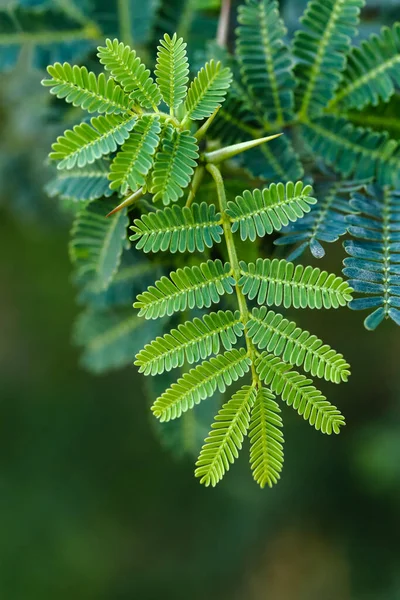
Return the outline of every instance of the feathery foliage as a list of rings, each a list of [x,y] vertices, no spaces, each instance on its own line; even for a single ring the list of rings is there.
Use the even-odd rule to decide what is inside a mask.
[[[123,200],[112,211],[111,200],[98,199],[84,206],[74,227],[71,245],[81,301],[89,305],[78,321],[76,341],[84,347],[84,363],[97,370],[126,363],[127,353],[135,347],[138,370],[151,378],[168,375],[169,386],[153,403],[152,412],[162,422],[185,418],[190,409],[247,376],[247,380],[219,410],[196,464],[196,474],[205,485],[216,485],[239,454],[246,434],[250,436],[250,463],[255,481],[262,487],[278,482],[283,463],[282,421],[275,394],[323,433],[338,433],[345,420],[305,376],[292,369],[301,366],[306,373],[337,383],[348,380],[349,366],[344,357],[314,335],[264,306],[324,309],[343,307],[352,299],[352,287],[340,277],[320,269],[276,259],[260,258],[259,238],[288,227],[309,216],[317,205],[310,185],[302,181],[303,167],[290,139],[281,137],[267,146],[276,125],[298,120],[303,135],[333,115],[310,119],[312,114],[320,112],[319,77],[331,52],[334,65],[339,62],[337,48],[350,46],[343,37],[355,24],[361,0],[350,0],[350,11],[339,1],[327,0],[321,15],[329,24],[321,47],[313,45],[306,65],[299,65],[305,97],[296,96],[302,107],[298,115],[294,115],[294,78],[289,48],[281,41],[285,31],[275,0],[248,0],[241,10],[237,59],[222,52],[205,64],[188,87],[188,63],[185,42],[172,32],[160,40],[154,78],[132,48],[117,40],[107,40],[97,53],[110,78],[110,85],[103,74],[95,78],[82,67],[54,66],[51,70],[53,92],[87,110],[110,113],[92,118],[91,126],[86,121],[57,141],[52,156],[75,177],[80,169],[83,180],[100,163],[107,171],[109,186],[106,195],[117,189]],[[231,187],[238,192],[228,200],[220,164],[243,153],[243,166],[257,177],[284,180],[266,185],[251,178],[248,189]],[[128,221],[128,208],[134,201],[131,239],[146,257],[120,265]],[[381,159],[369,139],[369,149],[377,159],[372,167],[362,154],[342,166],[357,177],[363,172],[382,171]],[[324,108],[335,91],[340,75],[334,74],[323,99]],[[224,111],[218,111],[230,91],[232,72],[241,73],[244,81],[235,83]],[[208,146],[210,130],[232,145],[222,147]],[[127,316],[123,303],[134,294],[138,315]],[[72,182],[59,187],[59,193],[79,197]],[[87,184],[89,199],[98,195],[100,188]],[[328,163],[336,158],[333,150],[321,149]],[[203,177],[212,176],[213,188],[203,187]],[[209,313],[203,310],[221,302],[221,310]],[[170,373],[177,368],[178,380],[170,383]],[[297,52],[307,36],[300,36],[295,45]],[[263,307],[251,309],[249,302],[255,300]],[[111,161],[94,162],[109,153]],[[156,211],[153,203],[161,201],[164,207]],[[328,241],[334,237],[332,231],[323,233]],[[315,228],[314,239],[324,239]],[[191,253],[189,265],[185,261],[185,253]],[[308,12],[315,14],[315,0]],[[245,178],[242,170],[235,181]],[[347,212],[342,205],[336,211]]]
[[[296,32],[293,47],[294,55],[299,61],[295,71],[298,82],[296,96],[302,115],[321,113],[333,95],[341,79],[341,74],[345,67],[346,55],[350,47],[351,38],[356,34],[360,9],[364,4],[364,0],[325,0],[323,4],[317,0],[311,0],[308,5],[301,21],[303,28]]]
[[[165,206],[171,202],[175,202],[183,195],[183,191],[189,184],[197,164],[196,161],[198,157],[198,146],[195,138],[187,130],[183,131],[176,131],[172,127],[168,127],[163,141],[162,148],[156,155],[152,176],[151,191],[154,195],[152,200],[156,201],[161,200]]]
[[[381,35],[372,34],[368,40],[363,41],[359,47],[352,48],[348,55],[346,68],[343,74],[343,79],[340,89],[330,104],[331,108],[339,105],[343,108],[356,108],[360,110],[368,104],[377,105],[380,100],[387,102],[400,84],[400,76],[399,72],[400,62],[400,23],[395,23],[392,29],[386,27],[382,28]]]
[[[284,362],[297,366],[302,366],[306,372],[310,372],[313,377],[317,376],[336,383],[347,380],[350,373],[348,364],[341,355],[314,335],[297,327],[296,323],[285,318],[280,314],[262,307],[253,309],[248,324],[247,333],[257,347],[261,350],[265,349],[276,356],[281,356]]]
[[[256,299],[258,304],[263,304],[299,308],[336,308],[346,305],[352,298],[351,294],[352,290],[348,283],[342,278],[310,266],[296,265],[283,259],[257,259],[256,263],[240,263],[240,270],[241,276],[239,283],[244,294],[251,300]]]
[[[158,116],[143,116],[138,119],[134,126],[133,131],[116,156],[111,164],[109,177],[111,189],[120,189],[122,194],[126,194],[128,190],[135,191],[141,186],[145,185],[147,176],[153,164],[153,157],[159,142],[159,136],[161,129]]]
[[[293,90],[295,83],[292,70],[292,61],[288,48],[282,39],[286,34],[286,29],[279,15],[278,2],[274,0],[246,0],[245,4],[239,7],[238,19],[239,23],[237,43],[237,53],[242,75],[253,101],[257,104],[258,110],[268,121],[275,122],[279,125],[292,118],[293,114]]]
[[[257,372],[265,384],[270,386],[272,391],[281,396],[288,406],[292,406],[300,415],[318,430],[325,434],[339,433],[340,427],[345,424],[344,418],[336,407],[330,404],[322,393],[313,386],[311,380],[291,369],[289,365],[276,357],[267,353],[262,353],[256,363]]]
[[[238,456],[249,428],[250,420],[250,412],[256,398],[256,392],[254,386],[243,386],[220,410],[216,416],[210,432],[201,451],[197,461],[195,475],[200,478],[201,483],[214,486],[220,481]]]
[[[172,110],[177,109],[186,96],[189,69],[186,53],[186,45],[181,37],[178,39],[176,33],[171,37],[166,34],[160,42],[160,46],[158,47],[157,64],[155,71],[157,83],[164,101]]]
[[[235,381],[244,376],[250,368],[251,360],[244,349],[233,349],[210,359],[186,373],[157,399],[152,406],[152,411],[162,422],[177,418],[196,404],[213,395],[217,388],[222,392]]]
[[[345,267],[342,273],[350,278],[349,283],[355,291],[366,296],[352,300],[349,306],[354,310],[375,309],[365,320],[364,324],[367,329],[373,330],[385,319],[391,318],[396,324],[400,325],[400,193],[374,187],[370,187],[367,194],[355,193],[351,201],[351,206],[358,213],[348,216],[349,232],[353,239],[344,242],[344,246],[350,257],[344,260]]]
[[[347,119],[331,116],[325,116],[302,126],[302,131],[306,141],[317,154],[323,156],[326,163],[336,169],[346,178],[351,176],[356,180],[375,179],[382,185],[400,186],[400,152],[399,143],[393,139],[385,132],[379,133],[366,128],[354,127]]]
[[[224,100],[232,79],[231,73],[229,68],[223,68],[220,62],[216,62],[213,60],[205,64],[191,84],[187,96],[185,105],[186,111],[186,119],[199,120],[210,117],[215,110],[221,105]]]
[[[200,204],[195,203],[190,207],[182,207],[175,206],[143,215],[141,219],[135,219],[134,224],[130,229],[135,233],[129,239],[136,242],[136,248],[141,249],[145,252],[169,251],[173,254],[177,252],[204,252],[205,248],[211,248],[214,242],[219,243],[223,232],[221,224],[221,215],[215,212],[215,205],[208,205],[205,201]]]
[[[116,114],[127,111],[130,106],[130,100],[128,95],[124,93],[123,89],[111,78],[107,80],[103,72],[97,77],[93,72],[89,72],[85,66],[79,67],[76,65],[72,66],[67,63],[61,64],[57,63],[50,65],[47,70],[52,79],[43,79],[42,84],[50,88],[51,93],[62,99],[76,107],[80,107],[90,113],[94,112],[111,114],[112,113]]]
[[[134,307],[139,309],[139,316],[144,316],[148,319],[155,319],[166,315],[170,316],[175,312],[196,308],[210,307],[212,303],[218,303],[221,296],[226,293],[232,294],[235,281],[231,274],[231,268],[229,263],[223,264],[219,259],[215,261],[210,260],[197,266],[191,267],[187,266],[169,274],[171,278],[163,277],[147,290],[138,296]]]
[[[231,350],[236,343],[238,338],[242,336],[244,327],[238,311],[220,311],[216,313],[205,314],[202,319],[196,318],[192,321],[188,321],[174,329],[164,336],[156,339],[146,346],[137,354],[135,363],[145,375],[150,375],[160,374],[183,365],[185,360],[190,364],[203,360],[213,354],[218,354],[222,346],[226,350]]]
[[[98,55],[100,62],[105,68],[130,96],[132,102],[136,103],[145,108],[156,108],[161,101],[161,94],[158,87],[150,75],[150,71],[144,65],[134,50],[115,39],[112,41],[108,39],[105,47],[98,47]]]
[[[118,144],[122,144],[128,137],[130,132],[136,123],[136,117],[129,114],[126,116],[119,116],[112,115],[93,117],[89,124],[85,122],[74,127],[73,130],[67,130],[63,136],[59,136],[56,141],[52,146],[53,152],[49,154],[50,159],[60,161],[57,166],[58,169],[71,169],[75,167],[82,167],[89,163],[90,164],[101,157],[115,151]]]
[[[122,251],[126,243],[126,229],[129,221],[125,210],[120,211],[114,219],[107,219],[106,215],[113,206],[110,201],[98,200],[86,205],[78,212],[71,231],[70,256],[76,272],[77,278],[83,280],[87,283],[89,278],[92,289],[98,290],[105,289],[111,281],[120,263]]]
[[[76,201],[88,201],[111,196],[113,192],[109,187],[108,172],[107,165],[103,160],[99,160],[87,165],[83,168],[76,167],[69,170],[64,170],[53,179],[46,185],[46,192],[51,197],[59,196],[59,198]]]
[[[307,247],[315,258],[321,258],[325,256],[325,250],[321,242],[331,243],[336,241],[347,232],[347,226],[346,215],[353,212],[348,199],[349,193],[360,188],[360,182],[341,182],[337,181],[316,187],[316,195],[320,199],[302,219],[294,223],[290,223],[282,228],[282,236],[273,242],[278,246],[295,245],[287,258],[290,262],[301,255]]]
[[[262,190],[256,189],[251,192],[248,190],[244,191],[242,196],[238,196],[234,202],[229,201],[227,213],[230,217],[232,222],[232,232],[236,232],[240,227],[240,236],[243,241],[247,239],[254,241],[257,236],[261,237],[274,231],[278,231],[284,226],[300,218],[306,213],[310,211],[310,205],[315,204],[317,200],[310,195],[312,190],[311,186],[304,186],[302,182],[293,183],[289,181],[285,187],[283,183],[273,184]]]
[[[278,482],[283,466],[283,444],[284,440],[282,432],[283,423],[280,414],[281,410],[275,401],[275,397],[269,389],[261,387],[258,392],[252,409],[249,435],[250,441],[250,462],[254,480],[263,488],[267,485],[271,487]]]

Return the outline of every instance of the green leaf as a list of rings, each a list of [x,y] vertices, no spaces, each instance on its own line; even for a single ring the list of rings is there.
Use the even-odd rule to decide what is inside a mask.
[[[200,120],[210,117],[215,110],[224,102],[226,94],[232,80],[232,75],[229,68],[222,68],[221,63],[212,60],[204,65],[190,86],[185,104],[186,115],[185,119]]]
[[[152,407],[153,414],[163,422],[178,418],[185,412],[206,398],[211,397],[218,388],[220,392],[224,392],[228,386],[248,372],[251,361],[244,349],[234,349],[204,362],[185,374],[156,400]]]
[[[296,223],[292,223],[282,228],[283,235],[273,243],[280,246],[295,245],[286,259],[291,261],[299,257],[307,247],[315,258],[319,259],[325,256],[325,250],[321,242],[331,243],[336,241],[347,232],[346,214],[353,212],[348,201],[348,194],[353,190],[359,189],[365,182],[354,182],[338,181],[319,185],[316,189],[316,196],[321,199],[312,207],[310,212]]]
[[[377,106],[381,101],[387,102],[400,84],[400,23],[395,23],[392,29],[383,26],[380,36],[372,34],[368,40],[363,41],[359,47],[352,48],[347,59],[347,64],[339,90],[328,106],[328,110],[339,106],[341,110],[352,108],[359,110],[370,104]]]
[[[389,137],[388,133],[379,133],[360,127],[354,127],[347,119],[330,116],[325,116],[302,125],[302,132],[306,141],[314,152],[337,171],[347,178],[352,177],[356,180],[375,178],[382,185],[400,186],[400,149],[398,141]]]
[[[219,354],[221,346],[226,350],[231,350],[236,343],[238,338],[242,336],[244,327],[241,321],[239,312],[220,311],[216,313],[205,314],[202,319],[196,318],[192,321],[185,322],[162,337],[159,337],[143,348],[137,355],[135,364],[139,367],[139,371],[147,375],[156,375],[184,365],[185,359],[190,365],[213,354]]]
[[[349,232],[353,239],[345,241],[344,247],[351,258],[346,258],[344,262],[345,268],[342,273],[351,279],[349,283],[357,293],[361,293],[362,297],[354,299],[349,305],[351,309],[356,310],[375,309],[365,320],[364,324],[367,329],[373,330],[385,319],[390,319],[400,326],[400,257],[399,246],[400,238],[399,225],[400,203],[400,193],[387,189],[381,190],[376,187],[369,187],[367,194],[355,193],[351,201],[351,206],[357,214],[347,216]]]
[[[110,153],[116,151],[118,145],[123,143],[128,137],[131,130],[134,126],[136,121],[136,117],[129,114],[124,116],[120,116],[112,115],[93,117],[90,122],[92,124],[84,123],[77,125],[71,130],[65,131],[63,136],[59,136],[56,141],[52,146],[53,152],[49,154],[50,159],[60,161],[57,166],[58,169],[73,169],[75,166],[82,167],[89,163],[90,164],[102,156]]]
[[[295,184],[288,182],[286,186],[282,183],[270,185],[262,190],[256,189],[252,191],[247,190],[233,201],[229,201],[227,211],[232,223],[231,229],[233,233],[240,229],[241,240],[255,241],[257,236],[262,237],[273,232],[274,230],[278,231],[284,226],[299,219],[310,211],[310,205],[317,203],[315,198],[311,196],[312,187],[299,182]]]
[[[243,386],[239,391],[235,393],[229,401],[225,403],[216,416],[209,435],[206,439],[196,464],[195,476],[200,478],[200,482],[207,486],[211,485],[214,487],[223,477],[238,456],[249,427],[250,417],[250,411],[255,401],[256,392],[253,386]]]
[[[20,6],[21,2],[2,2],[3,8],[0,12],[0,69],[15,67],[22,48],[30,48],[27,56],[36,68],[43,69],[47,66],[50,55],[52,60],[68,60],[76,58],[89,51],[101,36],[101,32],[95,23],[85,19],[79,19],[73,14],[63,10],[53,2],[45,2],[37,6]]]
[[[317,115],[322,113],[333,96],[339,84],[346,62],[346,55],[350,47],[351,37],[356,34],[360,10],[365,5],[365,0],[324,0],[323,4],[318,0],[311,0],[308,4],[304,15],[301,20],[303,28],[295,32],[293,51],[298,63],[295,70],[295,74],[298,81],[296,92],[296,97],[300,112],[303,117],[309,114]]]
[[[162,144],[162,149],[156,154],[152,176],[151,191],[154,195],[153,202],[160,200],[166,205],[179,199],[183,195],[183,191],[189,184],[194,173],[194,169],[197,165],[196,161],[199,155],[197,141],[188,131],[178,131],[171,127],[167,127]]]
[[[65,170],[58,172],[56,177],[49,182],[46,186],[46,193],[51,197],[59,196],[62,199],[72,200],[76,202],[83,201],[89,201],[104,197],[108,197],[112,195],[113,191],[109,189],[108,170],[108,163],[102,160],[98,160],[91,164],[81,168],[76,167],[70,170]]]
[[[293,90],[295,83],[292,71],[293,62],[290,56],[289,50],[283,40],[287,32],[279,13],[279,8],[277,0],[246,0],[246,4],[239,6],[238,20],[240,25],[238,29],[237,52],[243,79],[259,112],[267,121],[281,124],[293,118]]]
[[[132,102],[137,103],[146,108],[156,108],[161,101],[161,94],[159,88],[150,76],[150,72],[141,61],[134,50],[115,39],[112,41],[107,38],[105,47],[98,47],[98,55],[100,62],[118,83],[124,88],[125,92],[130,94]]]
[[[126,230],[129,223],[126,210],[122,210],[111,218],[106,217],[113,204],[103,200],[92,202],[84,206],[75,219],[71,232],[70,251],[70,257],[76,271],[78,279],[90,280],[91,287],[95,290],[105,289],[111,281],[120,263],[122,251],[126,243]]]
[[[153,166],[154,154],[159,143],[161,128],[158,115],[147,115],[139,118],[135,125],[131,134],[118,153],[111,164],[109,178],[111,182],[109,187],[114,190],[119,189],[122,195],[126,194],[130,190],[133,192],[146,183],[146,177]]]
[[[205,248],[211,248],[214,242],[219,243],[223,232],[221,224],[221,215],[215,212],[215,205],[203,202],[199,205],[195,203],[188,207],[181,207],[176,205],[172,207],[142,215],[141,219],[135,219],[134,225],[129,228],[135,233],[129,238],[136,243],[136,248],[146,253],[150,252],[167,251],[174,253],[178,251],[183,253],[187,251],[192,253],[196,251],[204,252]]]
[[[133,313],[131,309],[116,309],[101,311],[88,309],[77,318],[74,331],[74,343],[84,348],[81,360],[82,366],[95,373],[100,373],[130,365],[139,345],[149,340],[161,330],[160,323],[145,323]]]
[[[348,380],[350,366],[341,355],[314,335],[297,327],[296,323],[285,318],[280,314],[262,307],[261,309],[254,308],[247,326],[247,333],[255,345],[261,350],[265,349],[276,356],[281,356],[283,361],[291,365],[300,366],[314,377],[316,376],[335,383]]]
[[[288,307],[303,308],[336,308],[346,305],[352,298],[351,294],[352,289],[342,278],[310,266],[296,265],[285,260],[258,258],[256,263],[247,264],[240,261],[241,277],[239,281],[243,293],[251,300],[256,299],[259,305],[264,304]]]
[[[235,281],[231,274],[231,267],[228,262],[224,264],[218,259],[214,261],[210,260],[197,266],[180,268],[176,272],[171,272],[169,278],[163,277],[146,291],[138,296],[134,306],[140,311],[138,316],[144,316],[148,319],[156,319],[165,315],[171,316],[174,312],[195,308],[210,307],[212,303],[218,303],[221,295],[233,293],[233,288]]]
[[[157,278],[163,273],[162,268],[158,265],[150,261],[144,256],[130,248],[123,251],[120,264],[108,287],[102,290],[94,289],[91,280],[87,280],[77,281],[81,288],[78,297],[78,303],[85,305],[97,310],[103,310],[115,307],[126,307],[132,304],[137,294],[141,292]]]
[[[51,88],[50,92],[59,98],[63,98],[66,102],[71,103],[76,107],[80,107],[90,113],[94,112],[112,114],[117,114],[128,110],[131,102],[129,97],[113,79],[107,79],[103,73],[97,76],[93,72],[89,72],[85,66],[79,67],[76,65],[72,66],[65,62],[64,64],[56,63],[47,67],[48,72],[53,79],[43,79],[41,84]]]
[[[187,44],[183,42],[183,38],[178,38],[176,32],[172,38],[166,33],[158,46],[157,63],[155,71],[156,79],[158,85],[164,102],[173,110],[177,109],[186,97],[189,68],[186,53],[186,48]]]
[[[278,358],[265,352],[259,358],[256,363],[256,369],[261,379],[269,386],[273,392],[282,397],[288,406],[292,406],[300,415],[319,431],[326,434],[339,433],[341,428],[345,423],[344,418],[338,409],[330,403],[322,393],[313,386],[311,380],[293,370]]]
[[[263,489],[267,483],[270,488],[279,481],[283,465],[283,446],[284,438],[281,430],[283,426],[279,405],[274,401],[275,397],[267,388],[261,388],[257,394],[256,400],[252,409],[249,433],[250,441],[250,462],[254,479]]]

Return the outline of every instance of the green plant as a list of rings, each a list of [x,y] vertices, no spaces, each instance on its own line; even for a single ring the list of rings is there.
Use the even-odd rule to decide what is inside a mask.
[[[351,289],[343,279],[316,268],[299,266],[282,259],[240,260],[234,233],[240,232],[241,242],[253,242],[303,217],[316,202],[311,187],[299,181],[248,190],[228,202],[220,163],[278,137],[260,138],[214,150],[201,151],[199,147],[226,96],[232,77],[229,69],[212,60],[204,65],[188,87],[189,68],[183,39],[165,34],[159,45],[154,79],[134,51],[121,42],[108,40],[97,55],[111,78],[88,72],[86,68],[57,63],[47,69],[51,77],[43,82],[56,96],[91,112],[104,113],[65,132],[55,143],[49,158],[58,162],[58,170],[84,170],[84,178],[91,176],[86,167],[112,154],[108,168],[103,161],[94,179],[108,171],[110,190],[118,190],[124,199],[110,211],[110,201],[91,202],[79,213],[72,232],[71,253],[78,278],[92,294],[109,287],[119,263],[127,221],[127,208],[149,195],[144,214],[133,221],[131,240],[146,253],[206,253],[224,239],[228,261],[215,258],[174,269],[139,294],[134,305],[140,316],[152,321],[207,308],[234,294],[233,309],[221,310],[185,321],[164,335],[156,337],[137,354],[136,363],[144,374],[153,376],[203,360],[201,364],[187,371],[154,401],[152,411],[162,422],[176,419],[205,399],[226,388],[250,372],[250,385],[242,386],[220,410],[198,459],[196,474],[205,485],[216,485],[240,451],[244,437],[250,429],[251,447],[250,456],[254,479],[263,487],[277,482],[283,461],[280,409],[274,399],[277,394],[322,433],[338,433],[345,420],[308,378],[291,367],[302,366],[306,372],[336,383],[348,380],[349,366],[342,356],[314,336],[271,310],[252,308],[250,303],[288,308],[339,308],[351,300]],[[216,196],[200,203],[194,202],[206,173],[212,176]],[[191,183],[184,205],[167,206],[180,200]],[[154,210],[152,203],[162,203],[166,208]],[[205,122],[193,132],[196,121]],[[128,322],[137,324],[136,315]],[[83,333],[91,331],[86,323]],[[97,193],[90,187],[91,198]]]
[[[298,258],[307,247],[315,258],[324,257],[325,250],[321,242],[330,243],[349,232],[352,236],[354,231],[352,211],[356,203],[349,204],[349,195],[358,189],[362,181],[378,184],[382,188],[395,189],[400,187],[400,155],[397,118],[400,51],[400,24],[383,27],[378,36],[375,32],[359,45],[350,45],[357,32],[360,11],[365,5],[364,0],[327,0],[322,3],[316,0],[310,0],[291,44],[286,41],[286,28],[280,16],[278,2],[274,0],[247,0],[239,8],[236,46],[234,56],[216,47],[210,49],[211,54],[222,56],[235,72],[235,81],[225,104],[217,116],[210,133],[224,142],[234,143],[246,138],[252,132],[255,137],[282,130],[287,134],[275,143],[273,152],[268,146],[260,147],[244,158],[244,166],[256,176],[283,181],[301,179],[305,174],[315,180],[317,193],[321,200],[302,221],[283,227],[283,236],[274,241],[278,245],[294,245],[289,258]],[[396,318],[395,299],[396,281],[391,273],[388,279],[380,316]],[[386,230],[396,230],[396,215],[381,203],[375,217],[386,224]],[[363,267],[369,270],[369,282],[376,282],[374,267],[376,257]],[[358,308],[372,306],[370,302],[352,302],[350,308]],[[373,252],[378,241],[369,237],[365,243]],[[373,329],[380,320],[377,316],[375,321],[366,319],[366,326]],[[331,167],[337,175],[328,172],[326,166]],[[386,249],[381,245],[379,252],[382,256]],[[324,165],[322,173],[317,167]],[[353,179],[349,186],[348,177]]]

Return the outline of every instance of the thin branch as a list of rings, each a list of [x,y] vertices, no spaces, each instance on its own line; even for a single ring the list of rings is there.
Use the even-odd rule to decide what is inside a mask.
[[[218,45],[222,47],[226,47],[227,43],[229,28],[230,15],[231,9],[231,0],[222,0],[221,10],[220,13],[218,25],[217,36],[216,40]]]

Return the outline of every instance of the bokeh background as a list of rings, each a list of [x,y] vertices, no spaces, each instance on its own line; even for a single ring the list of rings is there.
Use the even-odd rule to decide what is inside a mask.
[[[400,596],[400,335],[393,324],[384,324],[373,335],[365,330],[358,314],[347,311],[308,313],[301,321],[343,353],[352,365],[352,376],[348,385],[322,387],[346,416],[347,426],[339,436],[327,437],[312,430],[290,409],[285,410],[285,468],[281,482],[273,490],[259,490],[252,480],[245,451],[217,489],[203,489],[193,477],[193,460],[174,458],[162,444],[150,416],[143,379],[133,366],[96,377],[79,367],[79,351],[71,343],[71,325],[78,312],[67,250],[70,215],[42,190],[49,176],[45,156],[59,124],[57,111],[40,85],[46,53],[36,54],[30,43],[23,47],[16,63],[9,47],[1,47],[9,26],[6,16],[17,3],[3,0],[0,4],[0,54],[3,58],[0,91],[0,598],[6,600],[154,600],[267,600],[399,600]],[[400,1],[374,0],[364,10],[361,37],[400,17]],[[215,24],[219,2],[202,2],[202,9],[186,27],[189,39],[201,50],[204,23]],[[295,27],[305,1],[287,0],[282,5],[289,29]],[[97,18],[108,32],[119,26],[110,19],[110,3],[97,2]],[[339,272],[343,255],[340,243],[329,251],[323,267]],[[146,19],[138,13],[134,25],[143,28]],[[70,2],[49,2],[57,8]]]

